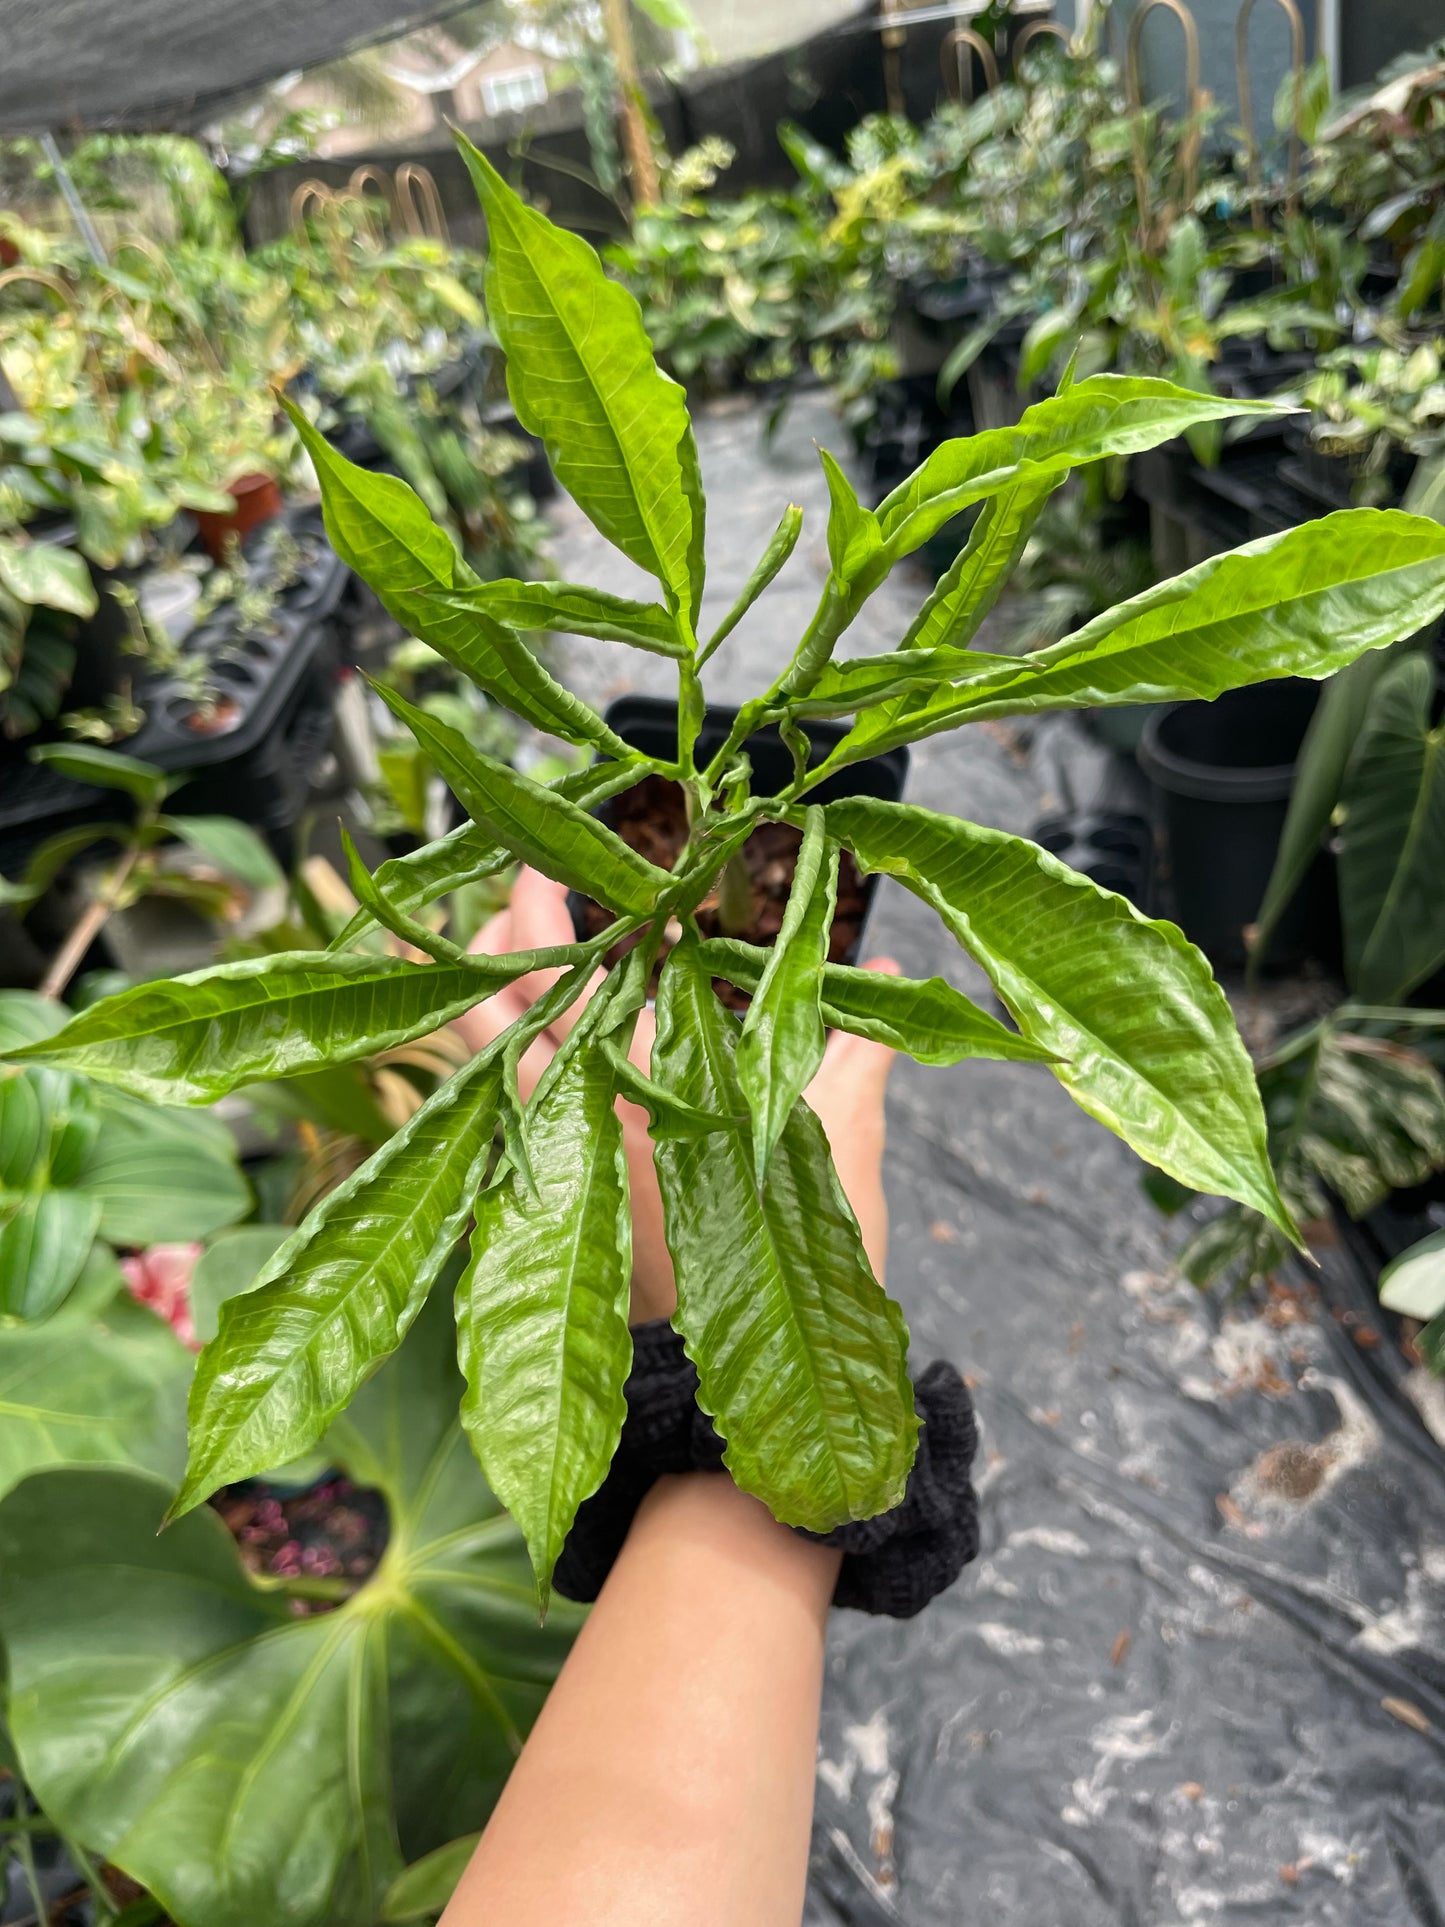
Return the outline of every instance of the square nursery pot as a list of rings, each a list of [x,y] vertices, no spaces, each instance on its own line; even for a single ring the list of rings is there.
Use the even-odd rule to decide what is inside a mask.
[[[667,779],[649,775],[633,789],[605,802],[596,814],[627,842],[660,866],[671,868],[686,832],[681,788]],[[743,937],[757,944],[772,944],[780,928],[802,834],[790,825],[763,823],[742,850],[753,881],[754,921]],[[673,701],[633,695],[615,700],[606,711],[605,721],[631,748],[671,761],[677,753],[677,706]],[[827,802],[851,795],[900,800],[910,759],[903,746],[845,768],[809,794],[809,800]],[[856,963],[878,877],[861,878],[846,849],[841,859],[837,908],[831,932],[830,961]],[[755,791],[765,794],[783,788],[792,777],[793,758],[775,729],[765,729],[748,738],[743,747],[752,762]],[[698,752],[704,759],[720,749],[738,712],[732,707],[710,706],[699,737]],[[568,901],[579,939],[598,933],[613,916],[580,893],[572,892]],[[811,765],[819,764],[848,731],[841,722],[810,720],[805,729],[812,746]],[[704,935],[718,934],[715,909],[708,898],[696,915]],[[727,1001],[746,1004],[744,993],[734,991]]]

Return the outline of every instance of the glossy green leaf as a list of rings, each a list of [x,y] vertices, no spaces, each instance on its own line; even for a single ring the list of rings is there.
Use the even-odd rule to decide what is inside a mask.
[[[1042,480],[1024,479],[986,500],[973,524],[968,541],[935,586],[900,643],[901,650],[924,650],[945,646],[965,649],[996,602],[1018,564],[1043,507],[1063,477],[1048,472]]]
[[[928,1065],[948,1065],[975,1058],[1031,1062],[1051,1062],[1052,1052],[1002,1024],[941,978],[909,979],[832,963],[824,965],[820,1008],[826,1025],[887,1044]],[[768,953],[764,949],[730,939],[710,939],[699,946],[700,961],[709,972],[751,992],[761,980]]]
[[[217,868],[255,890],[284,886],[284,874],[261,836],[248,825],[228,816],[167,815],[159,819],[159,825],[184,842]]]
[[[248,1224],[223,1231],[210,1242],[197,1261],[191,1276],[189,1296],[195,1338],[204,1345],[216,1336],[221,1304],[256,1287],[265,1266],[292,1231],[290,1227],[272,1224]]]
[[[64,1314],[41,1324],[0,1327],[0,1493],[7,1492],[43,1468],[64,1465],[126,1464],[173,1478],[181,1469],[185,1395],[193,1361],[165,1322],[121,1295],[92,1318],[77,1321]]]
[[[1381,1270],[1378,1281],[1381,1306],[1400,1315],[1428,1322],[1445,1314],[1445,1231],[1436,1231],[1413,1244]]]
[[[877,516],[860,502],[855,490],[835,458],[825,449],[819,449],[819,455],[829,490],[830,510],[827,528],[827,544],[832,573],[842,582],[847,582],[862,572],[880,549],[882,540]]]
[[[552,631],[605,640],[619,640],[662,655],[687,656],[692,652],[680,638],[672,618],[666,608],[587,587],[552,581],[523,582],[503,578],[454,592],[454,600],[479,608],[510,629]]]
[[[468,821],[446,835],[402,857],[388,859],[374,872],[374,881],[397,909],[411,915],[449,892],[499,874],[517,862],[515,856],[476,825]],[[640,781],[649,766],[644,763],[599,762],[579,771],[573,771],[549,787],[588,810]],[[343,948],[375,925],[368,911],[358,911],[329,947],[333,950]]]
[[[354,465],[341,456],[293,404],[284,403],[320,478],[326,530],[337,555],[372,587],[392,617],[522,718],[568,741],[598,745],[615,754],[622,746],[594,712],[549,675],[519,638],[480,611],[452,600],[452,590],[474,587],[476,579],[412,488],[400,478]]]
[[[541,438],[557,478],[604,536],[659,582],[690,639],[702,593],[703,498],[685,392],[657,367],[635,297],[607,276],[593,248],[524,204],[481,153],[459,134],[458,142],[486,214],[488,233],[487,299],[490,322],[506,356],[509,393],[523,427]]]
[[[990,655],[973,649],[941,648],[899,650],[824,664],[806,695],[793,700],[791,706],[798,715],[844,716],[867,710],[901,696],[914,698],[914,705],[901,705],[895,713],[906,716],[910,707],[927,703],[945,681],[958,692],[972,680],[984,680],[1016,672],[1018,657]]]
[[[613,1067],[591,1036],[572,1052],[557,1081],[528,1107],[528,1140],[537,1186],[533,1196],[515,1175],[478,1199],[470,1262],[458,1288],[456,1304],[460,1362],[468,1382],[461,1415],[486,1476],[526,1536],[543,1611],[549,1599],[552,1571],[581,1502],[599,1487],[616,1447],[625,1413],[623,1390],[631,1359],[628,1313],[631,1273],[631,1228],[626,1171]]]
[[[480,1834],[469,1834],[447,1843],[402,1871],[386,1891],[379,1917],[382,1927],[401,1927],[405,1923],[430,1919],[442,1912],[451,1898],[478,1844]]]
[[[1393,510],[1346,510],[1210,559],[1095,618],[1064,641],[957,689],[944,685],[928,701],[862,718],[829,766],[993,715],[1216,696],[1228,689],[1289,674],[1322,680],[1362,654],[1415,632],[1445,609],[1445,526]]]
[[[1338,863],[1347,981],[1360,999],[1381,1004],[1398,1004],[1445,960],[1445,891],[1441,890],[1445,851],[1445,728],[1430,728],[1436,681],[1432,657],[1418,652],[1388,666],[1376,685],[1341,791],[1342,816]]]
[[[1082,1107],[1125,1139],[1145,1159],[1196,1190],[1238,1198],[1294,1237],[1293,1223],[1279,1196],[1266,1151],[1265,1122],[1251,1066],[1222,993],[1202,956],[1173,925],[1144,918],[1129,904],[1019,837],[907,806],[862,798],[827,805],[829,829],[853,852],[864,870],[892,874],[937,910],[951,931],[984,968],[1025,1034],[1057,1055],[1054,1074]]]
[[[1235,401],[1194,393],[1153,377],[1099,374],[1027,409],[1018,424],[944,443],[879,506],[878,523],[889,560],[911,553],[961,510],[1020,481],[1041,484],[1104,456],[1138,453],[1170,439],[1199,422],[1291,412],[1278,403]]]
[[[707,660],[736,627],[763,592],[777,576],[795,549],[803,524],[803,511],[798,505],[789,504],[785,509],[777,527],[766,548],[728,612],[697,656],[699,664]]]
[[[297,1074],[374,1053],[430,1033],[530,969],[572,961],[571,949],[472,959],[466,966],[418,965],[399,958],[324,952],[284,952],[137,986],[84,1010],[53,1039],[9,1053],[14,1059],[50,1064],[113,1084],[142,1097],[188,1103],[208,1103],[245,1083]]]
[[[652,1137],[675,1136],[692,1137],[709,1135],[743,1119],[741,1114],[735,1118],[724,1118],[685,1103],[671,1091],[656,1083],[635,1065],[620,1048],[607,1039],[602,1039],[599,1047],[612,1065],[618,1095],[647,1111]],[[761,977],[765,956],[758,950],[754,982]]]
[[[164,1108],[139,1100],[121,1090],[101,1088],[93,1092],[99,1127],[74,1183],[100,1205],[99,1234],[113,1244],[140,1246],[157,1242],[182,1242],[203,1238],[249,1214],[252,1207],[251,1191],[238,1165],[234,1139],[219,1118]]]
[[[758,1185],[764,1184],[772,1153],[791,1112],[821,1063],[827,1041],[820,1003],[831,923],[837,895],[838,848],[828,840],[823,810],[815,805],[805,813],[805,829],[783,922],[744,1021],[736,1056],[737,1077],[751,1111],[754,1163]]]
[[[710,1137],[658,1139],[654,1150],[679,1301],[675,1322],[700,1375],[700,1399],[726,1441],[725,1461],[738,1484],[761,1497],[783,1522],[825,1532],[845,1520],[871,1517],[899,1502],[912,1461],[918,1428],[906,1368],[907,1333],[900,1310],[873,1279],[857,1226],[835,1176],[822,1127],[802,1104],[784,1126],[761,1194],[756,1183],[750,1127],[746,1120]],[[657,1036],[652,1058],[654,1078],[692,1108],[734,1117],[746,1110],[734,1063],[739,1026],[716,997],[695,945],[683,942],[669,954],[659,985]]]
[[[350,888],[360,905],[379,924],[399,938],[444,966],[468,968],[471,953],[442,934],[396,908],[377,886],[371,874],[367,871],[350,834],[343,825],[341,838]]]
[[[1274,864],[1256,922],[1250,953],[1251,975],[1262,964],[1282,914],[1309,873],[1329,829],[1351,755],[1355,748],[1374,689],[1390,657],[1376,650],[1359,657],[1333,678],[1322,692],[1298,753],[1288,808]]]
[[[98,599],[87,561],[79,552],[50,542],[20,541],[8,538],[0,539],[0,587],[26,606],[42,606],[87,619],[96,613]]]
[[[380,1362],[397,1349],[460,1238],[492,1151],[501,1073],[494,1059],[483,1056],[444,1083],[366,1163],[323,1199],[267,1263],[252,1290],[222,1304],[217,1336],[200,1355],[190,1401],[190,1464],[172,1511],[186,1513],[221,1485],[296,1459],[312,1447]]]
[[[143,806],[156,804],[164,798],[174,786],[173,780],[157,767],[114,751],[83,743],[48,743],[34,746],[30,752],[31,761],[39,762],[80,783],[124,791]]]
[[[80,1275],[99,1226],[101,1209],[99,1200],[74,1189],[42,1189],[17,1193],[0,1193],[0,1314],[28,1320],[43,1320],[63,1301]]]
[[[116,1469],[47,1473],[28,1481],[0,1510],[0,1619],[9,1669],[9,1715],[26,1777],[59,1825],[154,1892],[173,1919],[215,1927],[370,1927],[402,1866],[482,1823],[555,1674],[577,1615],[538,1630],[519,1533],[486,1490],[455,1420],[459,1386],[444,1303],[364,1392],[329,1442],[333,1458],[359,1483],[381,1488],[390,1515],[391,1539],[377,1576],[334,1612],[296,1618],[285,1595],[251,1580],[221,1519],[206,1509],[157,1537],[166,1490],[146,1475]]]
[[[554,878],[633,916],[649,913],[671,881],[669,873],[649,863],[584,808],[467,744],[458,732],[384,687],[380,692],[391,710],[413,731],[475,823],[520,858]]]

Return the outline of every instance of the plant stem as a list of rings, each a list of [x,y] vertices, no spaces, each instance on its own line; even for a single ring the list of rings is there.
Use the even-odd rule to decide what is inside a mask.
[[[106,883],[81,915],[53,960],[39,988],[41,997],[60,999],[94,939],[119,904],[125,886],[141,854],[141,843],[137,841],[126,850]]]
[[[626,0],[603,0],[603,11],[609,45],[617,74],[620,111],[632,183],[634,204],[638,208],[656,204],[659,198],[659,184],[656,162],[642,108],[643,97]]]
[[[67,1854],[90,1889],[95,1911],[96,1927],[104,1927],[118,1918],[119,1909],[105,1884],[100,1871],[85,1850],[72,1840],[62,1835],[62,1842]]]
[[[45,1927],[47,1910],[31,1843],[28,1833],[22,1832],[14,1836],[12,1842],[13,1849],[20,1863],[35,1911],[35,1921],[38,1927]]]

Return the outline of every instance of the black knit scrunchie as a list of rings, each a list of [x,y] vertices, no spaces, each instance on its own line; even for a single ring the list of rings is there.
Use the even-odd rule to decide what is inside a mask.
[[[937,1360],[914,1381],[915,1401],[921,1424],[917,1453],[902,1502],[890,1512],[819,1535],[801,1534],[844,1552],[833,1604],[897,1618],[911,1617],[954,1581],[978,1548],[977,1507],[968,1473],[977,1443],[970,1395],[954,1367]],[[723,1470],[723,1443],[697,1403],[698,1375],[668,1321],[657,1320],[633,1328],[633,1364],[626,1386],[627,1412],[619,1444],[604,1484],[581,1507],[554,1571],[555,1590],[576,1601],[595,1600],[622,1546],[642,1498],[658,1478],[675,1472]]]

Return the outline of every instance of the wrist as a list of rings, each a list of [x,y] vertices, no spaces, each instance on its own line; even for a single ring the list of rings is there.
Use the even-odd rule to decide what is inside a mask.
[[[628,1539],[628,1545],[657,1548],[665,1542],[670,1560],[697,1570],[700,1579],[715,1571],[721,1580],[744,1571],[778,1585],[819,1619],[825,1618],[838,1580],[842,1550],[805,1539],[776,1521],[763,1502],[739,1489],[726,1473],[695,1472],[666,1475],[656,1481],[639,1505]]]

